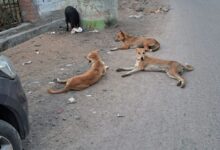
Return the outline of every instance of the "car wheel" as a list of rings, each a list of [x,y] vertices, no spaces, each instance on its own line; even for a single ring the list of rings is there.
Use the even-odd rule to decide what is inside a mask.
[[[0,120],[0,150],[22,150],[22,145],[20,137],[17,131],[13,126],[6,122],[2,120]]]

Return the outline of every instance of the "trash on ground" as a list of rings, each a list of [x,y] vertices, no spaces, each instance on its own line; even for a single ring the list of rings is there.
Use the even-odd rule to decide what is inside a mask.
[[[118,117],[125,117],[125,116],[118,113],[117,116]]]
[[[161,7],[155,10],[150,11],[150,13],[155,13],[156,14],[165,12],[163,13],[165,13],[169,11],[171,9],[168,7]]]
[[[30,61],[23,62],[22,65],[27,65],[32,63],[32,61],[28,60]]]
[[[32,94],[32,91],[29,91],[26,93],[31,94]]]
[[[38,54],[40,53],[39,50],[35,50],[35,53]]]
[[[50,32],[50,34],[57,34],[55,33],[57,32],[54,31]]]
[[[56,82],[51,82],[53,81],[49,82],[49,84],[54,84]]]
[[[60,68],[61,71],[65,70],[63,69],[65,68]]]
[[[64,66],[69,67],[74,66],[71,64],[67,64]]]
[[[143,17],[143,14],[139,14],[137,15],[130,15],[129,18],[132,18],[139,19]]]
[[[80,116],[76,115],[73,117],[77,120],[80,120],[81,119]]]
[[[73,28],[71,32],[71,34],[78,33],[82,32],[84,30],[80,27],[76,28]]]
[[[92,30],[88,32],[98,33],[99,31],[95,29],[96,30]]]
[[[70,97],[68,100],[70,104],[71,103],[72,104],[77,103],[76,99],[74,97]]]
[[[114,47],[109,50],[112,51],[119,49],[116,47]]]
[[[85,96],[90,97],[93,95],[88,94]]]

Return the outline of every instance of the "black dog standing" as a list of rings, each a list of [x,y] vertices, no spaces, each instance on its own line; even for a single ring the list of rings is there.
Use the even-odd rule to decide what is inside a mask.
[[[71,6],[67,6],[65,9],[65,19],[67,27],[66,30],[69,31],[69,23],[71,26],[71,31],[72,29],[72,28],[76,28],[80,27],[80,17],[78,12],[75,8]]]

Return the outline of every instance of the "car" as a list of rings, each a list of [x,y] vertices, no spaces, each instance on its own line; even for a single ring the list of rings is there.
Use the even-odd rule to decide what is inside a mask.
[[[8,57],[1,55],[0,56],[0,150],[22,150],[22,140],[26,138],[29,132],[28,108],[28,103],[23,89],[21,85],[20,79],[16,73],[14,68]]]

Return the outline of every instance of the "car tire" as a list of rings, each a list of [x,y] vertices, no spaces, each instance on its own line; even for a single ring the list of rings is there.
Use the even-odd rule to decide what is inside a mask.
[[[18,133],[18,132],[13,126],[6,122],[2,120],[0,120],[0,150],[3,145],[2,143],[6,143],[5,142],[13,148],[13,150],[22,150],[22,146],[21,139]]]

